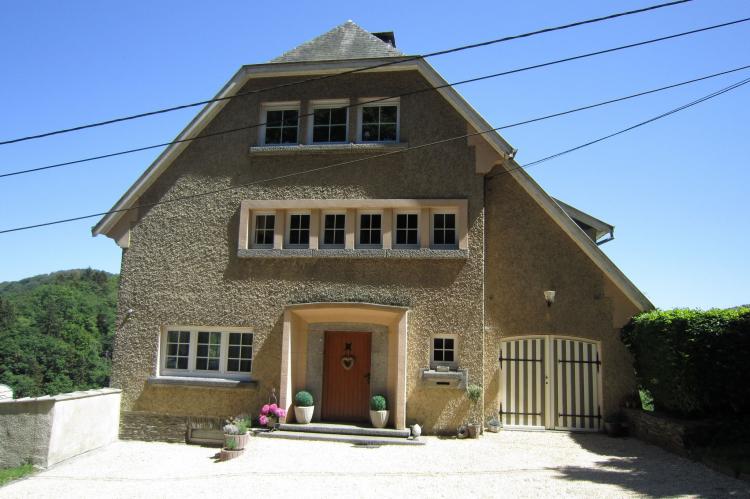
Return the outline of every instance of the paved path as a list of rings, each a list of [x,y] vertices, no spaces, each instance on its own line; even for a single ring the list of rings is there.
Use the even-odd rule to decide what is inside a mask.
[[[426,446],[398,446],[367,448],[337,443],[252,438],[245,455],[229,462],[215,463],[213,457],[217,449],[188,445],[123,441],[65,462],[32,477],[0,488],[0,498],[37,498],[202,497],[258,497],[275,499],[289,497],[431,497],[608,497],[655,496],[750,497],[750,484],[721,475],[699,464],[675,456],[633,439],[612,439],[599,435],[546,432],[503,432],[472,441],[428,438]]]

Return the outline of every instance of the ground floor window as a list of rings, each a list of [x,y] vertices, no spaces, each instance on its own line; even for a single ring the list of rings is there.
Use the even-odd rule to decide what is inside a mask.
[[[252,370],[253,350],[253,333],[245,331],[226,331],[215,328],[197,328],[171,327],[166,329],[162,339],[161,374],[170,375],[219,377],[227,375],[235,377],[249,376]]]
[[[457,366],[456,347],[456,338],[450,335],[444,336],[436,336],[432,338],[431,353],[431,360],[432,367],[439,365],[447,365],[453,367]]]

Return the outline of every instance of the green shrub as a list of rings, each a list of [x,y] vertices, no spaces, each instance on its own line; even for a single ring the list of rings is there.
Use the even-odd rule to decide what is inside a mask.
[[[314,405],[314,400],[312,394],[307,391],[302,390],[298,392],[295,396],[295,400],[294,405],[298,407],[310,407]]]
[[[634,365],[638,382],[652,397],[654,409],[685,417],[717,416],[723,418],[750,412],[750,308],[737,308],[725,310],[716,309],[705,311],[682,309],[664,311],[654,310],[637,315],[622,329],[621,338],[634,357]]]
[[[479,401],[481,397],[482,393],[482,387],[478,385],[474,384],[470,384],[467,388],[467,396],[473,405],[476,405]]]
[[[231,438],[227,439],[225,448],[228,450],[236,450],[237,446],[237,442],[235,438]]]
[[[376,411],[380,411],[387,410],[387,401],[384,395],[376,395],[371,398],[370,406],[371,410]]]

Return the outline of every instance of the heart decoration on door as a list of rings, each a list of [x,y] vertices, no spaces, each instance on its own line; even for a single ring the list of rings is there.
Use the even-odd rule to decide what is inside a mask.
[[[351,343],[346,343],[345,348],[344,355],[341,357],[340,362],[342,366],[345,370],[350,370],[354,366],[356,358],[352,355],[351,348]]]

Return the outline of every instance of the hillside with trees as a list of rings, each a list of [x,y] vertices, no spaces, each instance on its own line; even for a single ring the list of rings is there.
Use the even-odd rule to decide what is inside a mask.
[[[103,271],[85,269],[58,272],[0,284],[0,382],[13,388],[15,397],[45,395],[108,386],[109,382],[112,342],[115,326],[118,276]]]

